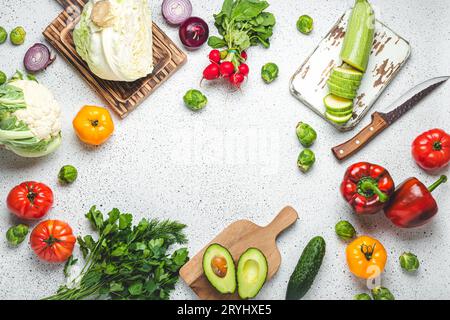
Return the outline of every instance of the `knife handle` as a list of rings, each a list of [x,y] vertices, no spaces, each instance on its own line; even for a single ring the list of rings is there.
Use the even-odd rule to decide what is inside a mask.
[[[364,128],[357,134],[352,138],[344,143],[332,148],[332,151],[336,158],[341,161],[349,157],[355,153],[364,146],[387,127],[388,123],[384,119],[377,111],[372,114],[372,120],[370,124]]]

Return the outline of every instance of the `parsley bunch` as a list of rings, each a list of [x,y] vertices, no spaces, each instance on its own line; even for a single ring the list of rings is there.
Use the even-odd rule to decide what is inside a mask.
[[[186,248],[179,249],[169,254],[169,247],[174,244],[182,244],[188,242],[183,231],[186,226],[177,222],[167,220],[163,221],[142,219],[136,226],[132,226],[132,214],[122,213],[117,209],[113,209],[105,219],[102,213],[93,206],[86,216],[99,235],[97,242],[90,234],[77,239],[85,261],[84,265],[79,276],[68,285],[61,286],[55,295],[45,298],[47,300],[72,300],[95,297],[108,296],[113,299],[148,299],[159,300],[168,299],[178,279],[178,270],[188,261],[188,252]],[[71,257],[66,264],[65,273],[78,260]]]

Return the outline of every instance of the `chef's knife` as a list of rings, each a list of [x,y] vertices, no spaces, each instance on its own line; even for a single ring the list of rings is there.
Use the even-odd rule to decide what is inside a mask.
[[[421,101],[425,97],[450,78],[449,75],[428,80],[414,87],[403,95],[387,108],[390,111],[386,113],[378,112],[373,112],[371,123],[360,131],[356,136],[344,143],[333,148],[332,151],[338,160],[343,160],[354,154],[385,129],[392,124],[408,111]]]

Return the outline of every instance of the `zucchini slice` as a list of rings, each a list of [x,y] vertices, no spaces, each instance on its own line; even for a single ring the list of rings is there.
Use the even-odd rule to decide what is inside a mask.
[[[353,109],[353,102],[352,100],[343,98],[332,94],[328,94],[323,100],[325,106],[327,110],[330,110],[336,112],[345,112]]]
[[[327,112],[325,112],[325,114],[326,118],[333,122],[337,124],[344,124],[348,122],[351,118],[352,117],[352,113],[349,114],[345,116],[336,116],[331,114]]]
[[[332,71],[332,75],[333,75],[348,79],[360,81],[363,77],[363,73],[354,69],[347,68],[341,67],[335,67]]]
[[[331,93],[337,96],[344,98],[353,100],[357,95],[357,91],[355,90],[346,90],[332,83],[328,82],[328,85],[330,92]]]
[[[354,86],[353,84],[346,82],[342,82],[344,81],[339,82],[333,78],[330,78],[327,82],[327,84],[331,84],[342,89],[343,91],[351,93],[355,93],[358,91],[359,87],[360,86]]]
[[[333,73],[330,77],[329,79],[333,81],[335,83],[345,83],[354,87],[358,87],[359,88],[361,84],[361,80],[354,80],[346,78],[344,78]]]

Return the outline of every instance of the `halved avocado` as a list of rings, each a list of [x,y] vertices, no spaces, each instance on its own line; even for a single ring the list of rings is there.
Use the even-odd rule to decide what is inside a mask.
[[[218,244],[211,244],[206,250],[203,256],[203,271],[208,280],[217,291],[224,294],[229,293],[234,293],[236,289],[236,272],[233,258],[228,250],[224,247]]]
[[[241,299],[252,298],[256,296],[266,281],[268,270],[268,265],[266,257],[259,249],[253,248],[249,248],[243,253],[239,259],[237,271],[238,293]]]

